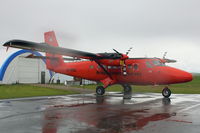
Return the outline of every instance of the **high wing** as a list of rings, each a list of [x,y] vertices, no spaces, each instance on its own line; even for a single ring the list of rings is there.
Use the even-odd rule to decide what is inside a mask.
[[[94,60],[103,59],[120,59],[121,57],[122,56],[116,53],[109,54],[107,53],[94,54],[94,53],[87,52],[76,50],[61,47],[57,47],[50,45],[49,45],[46,43],[39,43],[33,42],[22,40],[11,40],[7,42],[2,46],[9,47],[24,49],[36,51],[50,53],[52,54],[56,54],[68,56],[79,58]]]

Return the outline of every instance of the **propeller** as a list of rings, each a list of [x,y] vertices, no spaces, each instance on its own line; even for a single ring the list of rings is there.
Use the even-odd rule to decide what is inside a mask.
[[[131,48],[125,53],[127,54],[123,54],[119,52],[115,49],[113,49],[117,54],[121,56],[120,62],[121,68],[122,66],[122,71],[123,75],[127,75],[126,66],[126,62],[124,61],[130,57],[127,56],[130,51],[132,48]]]
[[[120,53],[115,49],[112,50],[115,51],[118,55],[122,56],[122,54]]]
[[[130,47],[126,53],[126,55],[128,55],[130,51],[131,51],[133,47]]]
[[[172,59],[168,59],[166,58],[167,52],[165,52],[163,56],[164,63],[174,63],[178,61]]]
[[[167,52],[165,52],[163,56],[163,58],[164,60],[167,54]]]

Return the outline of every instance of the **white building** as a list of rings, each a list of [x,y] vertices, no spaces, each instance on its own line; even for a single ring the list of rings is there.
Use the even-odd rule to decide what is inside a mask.
[[[44,59],[32,58],[25,58],[28,56],[32,54],[38,56],[42,56],[39,52],[27,50],[22,50],[18,51],[9,56],[0,68],[0,84],[7,84],[26,83],[49,83],[50,81],[56,84],[57,80],[60,80],[60,83],[64,83],[66,81],[75,82],[73,79],[73,77],[62,74],[56,73],[56,74],[53,72],[46,69],[46,63]],[[96,82],[83,79],[82,82],[82,84],[92,84],[96,83]]]
[[[47,69],[46,68],[45,60],[41,59],[24,58],[31,54],[37,55],[38,56],[42,56],[40,53],[27,50],[21,50],[19,51],[18,51],[9,56],[3,64],[0,69],[0,83],[3,84],[23,83],[48,83],[53,74],[52,72]]]

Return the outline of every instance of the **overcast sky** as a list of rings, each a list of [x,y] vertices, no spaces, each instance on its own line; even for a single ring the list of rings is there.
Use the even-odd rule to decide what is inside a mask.
[[[167,51],[168,53],[167,57],[178,60],[178,62],[170,65],[191,72],[200,72],[200,7],[200,0],[0,0],[0,43],[2,44],[11,39],[22,39],[39,42],[43,42],[43,33],[50,30],[54,30],[56,32],[58,41],[62,47],[70,48],[97,53],[98,52],[112,52],[113,47],[124,54],[131,46],[133,49],[130,53],[129,57],[162,57],[164,52]],[[14,51],[14,49],[10,49],[6,54],[4,47],[0,46],[0,64],[2,64],[6,57]]]

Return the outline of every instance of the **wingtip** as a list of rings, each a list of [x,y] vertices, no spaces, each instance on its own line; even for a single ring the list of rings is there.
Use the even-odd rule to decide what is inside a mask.
[[[12,41],[8,41],[4,43],[3,46],[5,47],[9,47],[12,43]]]

